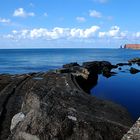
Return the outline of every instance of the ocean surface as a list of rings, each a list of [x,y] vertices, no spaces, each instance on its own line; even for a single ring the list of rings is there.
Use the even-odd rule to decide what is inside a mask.
[[[46,71],[50,69],[55,69],[61,67],[63,64],[71,62],[77,62],[81,64],[83,62],[87,61],[102,60],[106,60],[112,62],[112,63],[125,62],[130,59],[135,57],[139,57],[140,55],[140,51],[136,50],[124,49],[0,49],[0,73],[9,73],[13,74],[18,73],[37,72]]]
[[[17,74],[33,72],[41,72],[62,67],[62,65],[68,63],[73,62],[77,62],[81,64],[82,64],[82,62],[90,61],[103,60],[109,61],[113,64],[115,64],[121,62],[126,62],[130,59],[134,58],[135,57],[140,57],[140,50],[122,49],[1,49],[0,52],[0,73],[2,74],[4,73]],[[121,71],[117,70],[116,72],[119,73],[109,78],[106,78],[100,75],[99,74],[98,83],[92,90],[91,88],[91,93],[92,95],[97,97],[97,98],[109,100],[117,103],[125,107],[129,111],[131,115],[134,120],[138,118],[140,115],[140,108],[139,110],[140,104],[140,73],[133,75],[129,72],[130,67],[126,66],[125,65]],[[140,70],[140,66],[135,66]]]

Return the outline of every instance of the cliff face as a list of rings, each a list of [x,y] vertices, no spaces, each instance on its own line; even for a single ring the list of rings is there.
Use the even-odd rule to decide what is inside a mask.
[[[0,75],[0,139],[3,140],[58,140],[120,140],[122,137],[129,129],[132,125],[132,122],[126,110],[121,106],[108,101],[97,99],[96,97],[92,96],[87,93],[92,86],[97,83],[98,75],[101,71],[107,76],[113,66],[108,62],[103,61],[101,62],[94,61],[96,62],[91,62],[85,63],[81,66],[75,64],[71,64],[63,66],[64,68],[51,72],[41,73],[37,73],[18,75]]]
[[[140,49],[140,44],[126,44],[125,43],[124,48],[128,49],[126,48],[130,49],[128,48],[133,49]]]

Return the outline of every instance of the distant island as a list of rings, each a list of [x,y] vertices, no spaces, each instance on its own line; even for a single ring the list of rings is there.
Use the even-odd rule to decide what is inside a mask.
[[[124,47],[126,49],[140,49],[140,44],[125,44]]]

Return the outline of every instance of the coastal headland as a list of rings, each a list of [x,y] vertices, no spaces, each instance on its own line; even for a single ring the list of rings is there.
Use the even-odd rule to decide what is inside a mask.
[[[140,44],[125,44],[124,47],[126,49],[136,49],[137,50],[138,49],[139,50],[140,48]]]
[[[130,128],[134,122],[125,108],[110,101],[102,100],[90,95],[90,89],[96,85],[98,81],[98,74],[101,74],[107,77],[114,75],[115,73],[110,70],[114,69],[119,67],[118,66],[128,65],[132,65],[132,63],[137,63],[138,59],[137,61],[131,60],[127,63],[120,63],[113,66],[110,62],[104,61],[98,61],[86,62],[81,65],[74,63],[63,65],[63,68],[46,72],[22,74],[18,75],[1,74],[0,77],[0,139],[3,140],[120,140],[123,136]],[[133,74],[140,71],[132,67],[130,71]]]

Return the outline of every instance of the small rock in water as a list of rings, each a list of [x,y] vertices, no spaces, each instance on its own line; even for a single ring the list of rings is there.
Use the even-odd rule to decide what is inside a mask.
[[[135,68],[131,67],[130,70],[131,75],[132,74],[136,74],[136,73],[140,72],[140,70],[139,70]]]
[[[122,70],[122,68],[120,67],[117,69]]]
[[[140,66],[140,62],[135,63],[139,66]]]

